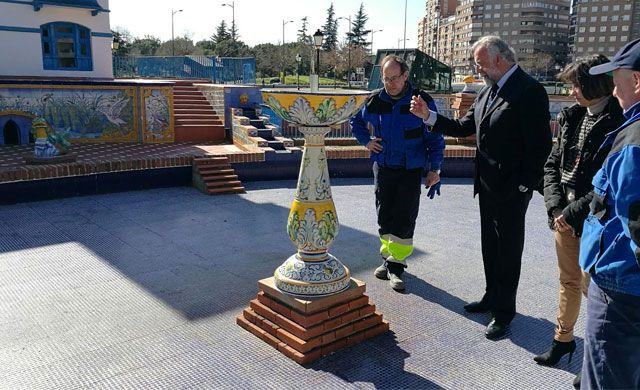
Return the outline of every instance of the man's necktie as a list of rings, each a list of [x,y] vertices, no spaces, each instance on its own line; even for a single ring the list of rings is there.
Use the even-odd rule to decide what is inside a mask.
[[[487,109],[493,102],[497,95],[498,90],[499,88],[497,84],[493,84],[490,91],[489,98],[487,101],[486,105]]]
[[[491,88],[490,95],[490,101],[492,102],[495,98],[497,94],[499,88],[497,84],[493,84]]]

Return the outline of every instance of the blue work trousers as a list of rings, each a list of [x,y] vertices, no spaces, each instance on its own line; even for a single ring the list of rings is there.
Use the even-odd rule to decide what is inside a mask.
[[[584,355],[581,378],[581,389],[640,389],[640,297],[604,289],[592,281],[589,287],[587,310],[587,319],[585,332]]]

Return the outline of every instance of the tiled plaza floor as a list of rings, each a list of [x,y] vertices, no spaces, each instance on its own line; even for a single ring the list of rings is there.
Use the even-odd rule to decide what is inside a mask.
[[[286,236],[285,223],[294,192],[295,181],[245,183],[247,194],[210,197],[188,187],[122,193],[0,206],[0,389],[74,389],[85,388],[178,389],[332,389],[336,388],[487,389],[571,389],[571,381],[580,364],[583,353],[577,353],[570,365],[565,357],[555,369],[538,366],[531,359],[550,345],[555,318],[558,285],[552,235],[547,226],[542,198],[535,194],[527,217],[527,234],[516,318],[508,338],[491,342],[482,335],[489,316],[464,314],[461,306],[480,297],[484,286],[480,248],[478,208],[470,180],[446,180],[440,197],[432,201],[423,196],[415,237],[416,251],[409,263],[406,294],[398,294],[371,274],[379,263],[372,179],[332,179],[333,195],[340,221],[340,232],[330,251],[351,269],[352,276],[366,282],[369,298],[389,322],[392,331],[326,357],[303,368],[235,324],[235,318],[257,293],[256,281],[273,274],[274,269],[296,250]],[[578,345],[582,348],[583,316],[577,326]]]

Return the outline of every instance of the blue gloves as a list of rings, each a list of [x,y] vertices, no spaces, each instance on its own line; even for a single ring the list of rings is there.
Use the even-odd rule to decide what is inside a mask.
[[[439,196],[440,196],[440,191],[441,183],[440,181],[430,187],[429,188],[428,186],[429,190],[427,194],[428,198],[433,200],[436,194]]]

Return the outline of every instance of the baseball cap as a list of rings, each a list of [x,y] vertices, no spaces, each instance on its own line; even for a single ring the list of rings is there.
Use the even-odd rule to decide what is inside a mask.
[[[606,73],[620,68],[629,69],[636,71],[640,71],[640,39],[635,40],[630,42],[617,52],[610,62],[592,67],[588,70],[591,75],[596,75]]]

